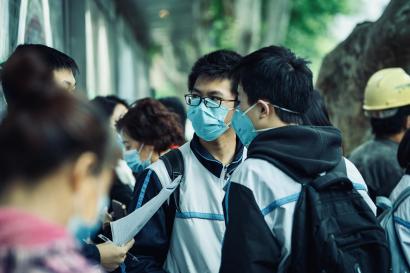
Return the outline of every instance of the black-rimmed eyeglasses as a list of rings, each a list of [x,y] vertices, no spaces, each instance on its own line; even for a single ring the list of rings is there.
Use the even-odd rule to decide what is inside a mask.
[[[198,95],[194,94],[186,94],[185,97],[186,104],[190,106],[198,106],[203,102],[206,107],[209,108],[218,108],[221,106],[222,102],[234,102],[234,107],[235,107],[239,104],[239,100],[231,100],[223,99],[216,97],[202,97]]]

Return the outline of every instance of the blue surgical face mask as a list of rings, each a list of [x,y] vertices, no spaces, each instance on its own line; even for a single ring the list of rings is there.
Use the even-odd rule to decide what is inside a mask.
[[[137,173],[142,171],[146,168],[151,164],[152,152],[153,154],[152,150],[149,156],[146,160],[142,161],[140,157],[140,154],[144,145],[143,143],[139,151],[135,150],[135,149],[127,151],[124,152],[124,159],[127,163],[127,164],[134,173]]]
[[[257,135],[257,131],[254,126],[252,122],[248,116],[247,113],[257,105],[255,104],[250,107],[244,112],[238,109],[236,109],[234,114],[233,117],[231,125],[235,131],[241,142],[247,147],[249,146],[249,145]]]
[[[236,109],[232,119],[231,125],[235,131],[237,135],[243,144],[248,147],[253,140],[259,133],[270,130],[271,128],[256,130],[252,122],[248,116],[247,113],[254,108],[257,104],[256,103],[250,107],[244,112],[238,109]],[[269,104],[274,107],[293,114],[299,114],[299,113],[273,104]]]
[[[201,105],[195,106],[189,106],[187,115],[189,120],[191,121],[196,134],[202,139],[206,141],[212,141],[218,138],[230,128],[225,124],[225,119],[227,115],[230,110],[222,105],[217,108],[210,108],[206,107],[204,103],[199,104]],[[215,102],[209,101],[208,104]]]
[[[70,220],[68,225],[68,229],[72,235],[76,238],[78,242],[85,240],[91,237],[94,237],[101,227],[105,215],[104,215],[109,204],[109,200],[108,196],[104,195],[104,196],[100,198],[97,205],[98,207],[97,215],[96,219],[93,223],[89,224],[84,221],[81,216],[77,215],[73,216]]]

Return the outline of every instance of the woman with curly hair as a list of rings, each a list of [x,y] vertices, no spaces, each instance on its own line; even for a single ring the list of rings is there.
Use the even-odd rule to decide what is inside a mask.
[[[126,114],[118,121],[116,126],[119,133],[121,134],[126,151],[124,155],[125,160],[134,173],[138,173],[144,169],[149,165],[159,159],[159,157],[170,149],[177,148],[185,142],[183,130],[178,115],[169,111],[165,106],[155,99],[149,98],[145,98],[135,102]]]

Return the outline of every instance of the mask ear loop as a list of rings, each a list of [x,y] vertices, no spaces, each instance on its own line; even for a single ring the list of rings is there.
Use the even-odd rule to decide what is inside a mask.
[[[149,161],[151,163],[152,156],[153,154],[153,150],[151,150],[148,157],[145,161]],[[140,154],[142,150],[145,145],[144,143],[143,143],[140,148],[138,152]]]
[[[301,113],[291,110],[290,110],[286,108],[281,107],[274,104],[271,104],[273,107],[289,113],[295,114],[299,114]]]
[[[139,149],[138,152],[140,154],[145,144],[143,143]]]
[[[246,110],[242,113],[241,114],[241,115],[245,115],[257,105],[257,103],[255,103],[255,104],[251,106]],[[241,110],[237,107],[231,109],[235,109],[236,112],[241,112]],[[226,125],[229,127],[233,127],[231,126],[232,124],[232,119],[231,122],[230,122]]]
[[[256,102],[255,104],[254,104],[247,109],[247,110],[243,112],[243,115],[247,114],[248,112],[254,108],[257,104]]]
[[[147,159],[151,164],[152,154],[153,156],[153,151],[152,149]]]
[[[279,109],[286,112],[294,114],[299,114],[301,113],[297,112],[281,107],[278,106],[273,104],[269,103],[271,105],[275,108]],[[263,129],[255,130],[255,132],[260,133],[271,130],[273,128],[267,128]]]

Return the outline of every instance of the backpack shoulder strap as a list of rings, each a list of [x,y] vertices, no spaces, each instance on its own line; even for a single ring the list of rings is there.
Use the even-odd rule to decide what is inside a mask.
[[[321,176],[318,177],[311,182],[311,186],[312,186],[318,191],[319,191],[332,187],[336,186],[340,188],[348,189],[352,189],[353,185],[347,175],[347,171],[346,164],[344,158],[341,158],[341,159],[337,165],[332,169],[325,174]]]
[[[376,198],[376,202],[375,202],[377,207],[381,209],[382,209],[382,211],[388,210],[392,208],[392,203],[390,199],[384,196],[377,196]]]
[[[390,213],[394,213],[399,207],[410,195],[410,187],[408,187],[402,191],[394,202],[393,202],[388,198],[384,196],[378,196],[376,199],[376,205],[386,211],[389,211]]]
[[[338,164],[336,166],[331,172],[337,173],[341,173],[339,174],[341,175],[347,176],[347,169],[345,159],[346,158],[342,157]]]
[[[181,151],[178,149],[173,149],[159,158],[163,161],[168,173],[168,174],[172,181],[180,175],[184,175],[184,160]]]
[[[410,195],[410,187],[407,187],[398,197],[395,202],[394,202],[392,206],[392,210],[393,212],[396,211],[403,201],[404,202]]]
[[[184,177],[184,159],[182,153],[179,149],[173,149],[159,158],[163,161],[168,173],[168,174],[172,181],[180,175],[182,175],[182,179],[181,182],[183,181]],[[176,211],[180,212],[179,204],[180,198],[180,193],[179,188],[179,184],[173,193]]]

